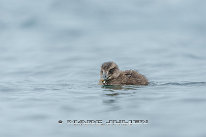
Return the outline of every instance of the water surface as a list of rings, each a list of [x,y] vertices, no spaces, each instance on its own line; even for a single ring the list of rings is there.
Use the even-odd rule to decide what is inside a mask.
[[[28,0],[18,0],[14,1],[0,0],[0,117],[0,136],[5,137],[32,137],[87,136],[91,137],[102,136],[133,136],[158,137],[191,136],[202,137],[206,136],[205,128],[206,84],[205,76],[206,72],[206,38],[206,22],[205,13],[206,2],[201,0],[179,0],[167,1],[159,0],[155,1],[147,0],[106,0],[102,1],[88,0],[38,0],[34,1]],[[129,69],[134,69],[145,75],[150,81],[150,86],[101,87],[98,83],[100,66],[104,61],[115,61],[122,70]],[[65,120],[82,119],[120,120],[138,119],[148,120],[150,123],[128,126],[75,126],[66,124]],[[58,120],[63,120],[63,124],[59,124]]]

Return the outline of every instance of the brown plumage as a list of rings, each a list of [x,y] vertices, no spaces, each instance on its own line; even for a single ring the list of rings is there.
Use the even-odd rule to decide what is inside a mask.
[[[148,81],[145,76],[133,70],[127,70],[123,71],[119,70],[118,65],[116,63],[112,62],[106,62],[102,64],[100,73],[100,77],[99,84],[102,85],[148,85],[149,82]]]

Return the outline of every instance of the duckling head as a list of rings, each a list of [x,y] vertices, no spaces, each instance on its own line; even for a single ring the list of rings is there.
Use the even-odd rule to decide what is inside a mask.
[[[100,74],[101,79],[103,82],[104,83],[109,80],[117,78],[120,74],[120,71],[117,64],[113,62],[106,62],[102,64]]]

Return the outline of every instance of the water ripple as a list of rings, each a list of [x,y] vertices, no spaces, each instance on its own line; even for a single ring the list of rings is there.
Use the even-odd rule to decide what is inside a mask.
[[[149,84],[152,86],[206,86],[206,82],[171,82],[161,83],[155,82],[157,83],[153,82]]]

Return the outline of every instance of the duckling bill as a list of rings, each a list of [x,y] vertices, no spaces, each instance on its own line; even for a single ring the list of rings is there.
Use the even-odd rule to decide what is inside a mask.
[[[147,78],[143,75],[133,70],[129,70],[121,71],[116,63],[112,62],[106,62],[102,64],[100,73],[100,77],[99,84],[102,85],[148,85],[149,82],[148,82]]]

